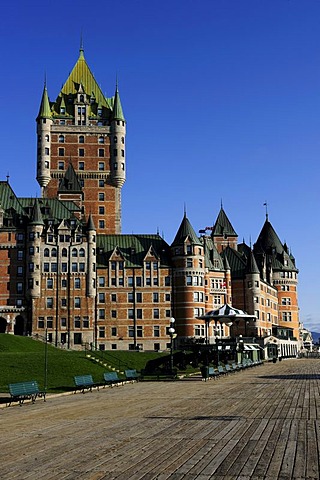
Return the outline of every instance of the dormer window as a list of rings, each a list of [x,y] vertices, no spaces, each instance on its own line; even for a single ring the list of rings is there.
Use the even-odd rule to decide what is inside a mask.
[[[84,95],[80,95],[80,102],[84,102]]]
[[[97,110],[97,114],[100,116],[102,116],[102,108],[99,107]]]
[[[64,116],[65,112],[65,107],[61,107],[60,110],[60,114],[63,114]]]

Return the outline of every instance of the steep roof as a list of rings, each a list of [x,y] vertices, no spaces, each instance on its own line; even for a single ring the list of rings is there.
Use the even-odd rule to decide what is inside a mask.
[[[272,267],[273,270],[280,270],[299,271],[296,267],[291,255],[287,251],[287,249],[281,242],[273,227],[267,217],[256,242],[253,247],[254,254],[257,259],[259,264],[262,265],[266,256],[268,260],[268,264]]]
[[[118,85],[116,88],[113,105],[113,111],[112,118],[115,120],[124,120],[124,117],[118,89]]]
[[[78,177],[75,171],[71,162],[70,162],[68,167],[65,173],[64,177],[62,177],[60,181],[59,186],[58,192],[78,193],[82,193],[82,188],[79,181]]]
[[[44,225],[44,223],[41,212],[39,204],[38,199],[35,199],[33,208],[31,216],[31,222],[28,224],[33,225]]]
[[[227,258],[231,271],[231,273],[232,279],[236,279],[243,278],[245,274],[247,261],[246,257],[234,249],[228,246],[221,253],[221,257],[224,258],[222,259]]]
[[[216,221],[213,228],[212,235],[213,236],[223,236],[225,235],[233,237],[237,237],[237,233],[235,231],[224,210],[222,205]]]
[[[122,235],[97,235],[97,262],[98,266],[103,267],[107,265],[110,257],[116,248],[117,248],[126,262],[126,267],[141,267],[145,257],[150,250],[153,250],[156,256],[160,261],[161,266],[170,266],[170,252],[168,244],[157,234],[154,235],[150,234],[128,235],[124,234]]]
[[[47,89],[45,84],[44,88],[41,101],[38,117],[36,118],[51,118],[52,116],[48,94]]]
[[[186,214],[185,214],[179,228],[174,240],[172,244],[172,246],[181,245],[185,242],[188,237],[190,241],[193,244],[197,245],[201,245],[202,244],[200,240],[197,236],[190,222],[186,216]]]
[[[106,98],[102,92],[91,71],[86,61],[84,55],[84,51],[81,47],[79,57],[76,63],[63,86],[61,90],[60,95],[65,94],[63,95],[76,94],[81,84],[84,88],[86,93],[93,96],[98,104],[107,108],[111,108],[110,99]]]

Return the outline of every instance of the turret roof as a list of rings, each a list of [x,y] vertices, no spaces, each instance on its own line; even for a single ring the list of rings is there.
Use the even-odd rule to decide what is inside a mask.
[[[221,236],[225,235],[229,236],[233,236],[237,237],[237,233],[235,231],[224,210],[222,205],[216,221],[213,228],[212,235],[213,236]]]
[[[66,192],[66,191],[70,193],[80,193],[82,192],[82,188],[79,181],[78,177],[75,171],[71,162],[70,162],[68,167],[65,173],[64,177],[61,178],[59,186],[58,192]]]
[[[87,227],[89,231],[92,230],[90,231],[96,230],[93,220],[92,214],[90,214],[88,220]]]
[[[116,88],[113,105],[113,111],[112,118],[115,120],[124,120],[124,117],[118,89],[118,85]]]
[[[52,116],[48,94],[47,89],[45,84],[44,88],[41,101],[38,117],[36,118],[51,118]]]
[[[44,225],[44,222],[42,216],[38,199],[35,199],[33,208],[31,216],[31,222],[28,224],[33,225]]]
[[[186,214],[184,214],[184,216],[177,233],[173,242],[172,245],[173,246],[184,244],[184,243],[188,237],[190,241],[193,244],[200,245],[202,244],[200,240],[197,236],[190,222],[186,216]]]

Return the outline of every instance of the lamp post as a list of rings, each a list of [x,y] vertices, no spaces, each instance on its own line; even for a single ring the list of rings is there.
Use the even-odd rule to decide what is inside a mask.
[[[168,332],[169,330],[170,340],[170,368],[172,374],[173,372],[173,340],[175,332],[174,323],[175,325],[175,318],[171,317],[170,320],[170,326]]]

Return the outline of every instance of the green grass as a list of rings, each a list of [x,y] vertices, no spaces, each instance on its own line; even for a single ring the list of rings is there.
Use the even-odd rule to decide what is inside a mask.
[[[38,382],[41,389],[44,389],[45,377],[45,344],[27,337],[23,337],[5,334],[0,334],[0,392],[8,393],[8,384],[21,381],[34,380]],[[96,382],[102,382],[104,372],[109,370],[109,368],[87,358],[84,351],[70,351],[57,349],[49,344],[47,346],[47,392],[62,392],[74,389],[73,377],[76,375],[87,374],[91,374]],[[152,352],[110,351],[103,353],[98,351],[98,355],[102,358],[105,358],[105,363],[112,366],[117,369],[120,367],[122,371],[126,368],[131,368],[139,370],[143,369],[147,361],[158,357],[163,354]]]

